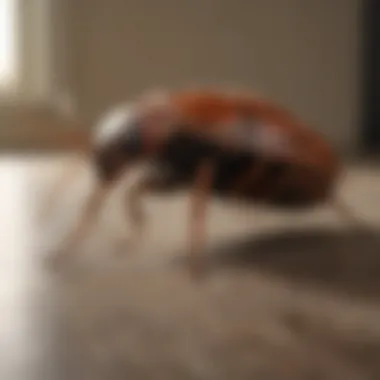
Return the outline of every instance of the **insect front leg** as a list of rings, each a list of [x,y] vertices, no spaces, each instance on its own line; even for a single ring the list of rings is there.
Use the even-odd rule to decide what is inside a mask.
[[[131,224],[131,232],[127,242],[132,245],[136,244],[141,238],[146,228],[147,222],[146,214],[145,214],[143,206],[143,198],[149,194],[158,193],[163,193],[176,189],[176,183],[170,175],[164,174],[151,170],[149,170],[144,176],[135,183],[127,193],[126,200],[126,212]]]
[[[205,224],[207,201],[208,203],[212,184],[214,170],[212,161],[206,161],[201,164],[197,171],[191,196],[190,208],[190,261],[191,271],[194,276],[198,276],[201,275],[204,267],[204,262],[200,255],[204,247],[205,239]]]
[[[58,265],[62,263],[70,256],[72,255],[76,247],[89,231],[99,212],[101,207],[103,204],[106,197],[109,193],[113,184],[112,182],[106,182],[98,180],[95,189],[86,202],[78,224],[66,241],[63,248],[53,257],[53,264]]]

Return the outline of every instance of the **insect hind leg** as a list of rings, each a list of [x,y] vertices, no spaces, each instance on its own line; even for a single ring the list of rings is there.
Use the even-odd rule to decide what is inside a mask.
[[[371,227],[363,219],[359,218],[356,214],[341,198],[336,197],[330,200],[330,205],[333,209],[339,216],[343,220],[348,222],[351,228],[356,228],[362,231],[366,231],[371,232]]]

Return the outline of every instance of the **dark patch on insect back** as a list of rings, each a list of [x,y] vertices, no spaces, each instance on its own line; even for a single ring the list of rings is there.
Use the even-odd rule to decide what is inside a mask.
[[[284,180],[280,182],[279,186],[271,193],[267,200],[271,204],[274,206],[284,208],[301,208],[311,206],[318,201],[317,200],[313,193],[307,185],[311,181],[313,182],[309,172],[306,172],[298,167],[293,167],[292,170],[287,177],[283,177]]]
[[[174,135],[164,146],[158,158],[158,166],[170,173],[174,181],[183,182],[187,183],[193,180],[197,170],[202,162],[206,159],[212,159],[214,163],[214,172],[212,184],[212,191],[221,195],[227,191],[235,179],[248,170],[253,165],[255,158],[252,154],[245,152],[232,151],[223,149],[219,144],[211,140],[204,139],[198,136],[188,133],[181,132]]]
[[[281,182],[281,179],[289,173],[290,166],[286,163],[278,161],[271,162],[262,162],[263,168],[260,178],[250,185],[248,192],[253,196],[258,198],[261,200],[265,200],[269,196],[274,193]]]
[[[216,157],[221,149],[214,143],[188,133],[180,132],[172,136],[163,147],[157,160],[158,166],[171,174],[173,178],[179,181],[189,181],[193,179],[197,169],[202,162],[206,159]]]
[[[239,178],[250,170],[255,163],[256,159],[254,155],[247,153],[231,152],[221,151],[216,161],[216,166],[214,178],[214,190],[218,193],[222,194],[231,188],[231,184],[232,184]]]
[[[308,195],[306,191],[299,186],[290,186],[285,188],[281,188],[280,191],[268,200],[274,206],[284,208],[300,208],[309,206],[313,203],[313,199]]]

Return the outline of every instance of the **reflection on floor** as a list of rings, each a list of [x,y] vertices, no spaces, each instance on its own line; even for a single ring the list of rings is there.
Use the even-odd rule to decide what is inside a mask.
[[[148,199],[149,229],[145,240],[133,251],[121,239],[128,234],[128,224],[120,206],[121,193],[117,191],[68,267],[55,273],[48,270],[43,259],[48,249],[58,246],[73,223],[90,183],[85,175],[80,176],[63,194],[48,221],[42,225],[37,223],[37,215],[44,195],[67,161],[38,158],[11,158],[0,161],[0,199],[2,212],[0,270],[0,380],[105,379],[293,379],[376,379],[380,371],[380,240],[363,233],[350,232],[331,210],[321,210],[305,215],[279,215],[271,211],[235,207],[214,202],[210,210],[208,224],[210,240],[207,254],[210,270],[207,281],[195,285],[189,278],[186,265],[186,199],[182,196]],[[344,198],[373,225],[380,225],[380,172],[362,168],[353,168],[343,189]]]

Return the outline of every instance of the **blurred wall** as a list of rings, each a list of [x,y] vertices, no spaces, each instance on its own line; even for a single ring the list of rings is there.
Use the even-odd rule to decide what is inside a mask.
[[[69,92],[75,112],[90,124],[108,107],[152,87],[172,87],[196,84],[219,84],[232,85],[254,90],[292,109],[315,128],[326,134],[332,143],[341,149],[348,150],[354,148],[358,129],[360,82],[360,0],[113,0],[66,0],[66,54],[61,64],[65,73],[64,80]]]
[[[332,142],[343,149],[354,147],[358,128],[360,81],[360,0],[162,0],[158,1],[128,0],[71,0],[71,37],[73,41],[71,77],[76,105],[82,116],[91,121],[112,104],[155,86],[179,86],[191,84],[231,84],[254,90],[293,109],[316,128],[326,134]]]

